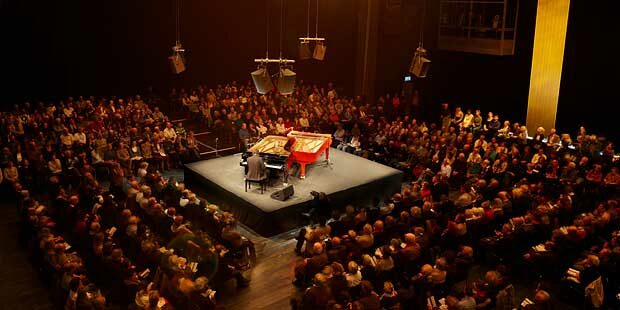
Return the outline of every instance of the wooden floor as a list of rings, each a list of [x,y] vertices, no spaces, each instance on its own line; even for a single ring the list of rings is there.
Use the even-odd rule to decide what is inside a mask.
[[[224,288],[219,291],[219,305],[224,309],[290,309],[290,299],[299,294],[298,290],[292,285],[294,264],[299,259],[294,252],[295,241],[293,238],[297,231],[291,231],[269,238],[265,238],[244,227],[240,227],[240,232],[252,240],[255,244],[257,255],[256,265],[252,268],[249,275],[251,282],[249,287],[242,289],[237,289],[234,281],[229,281]]]
[[[42,284],[36,272],[28,259],[26,251],[18,245],[18,218],[17,211],[14,204],[3,201],[0,204],[0,309],[32,309],[37,310],[52,309],[52,305],[49,299],[49,291]],[[5,200],[6,196],[2,195],[0,199]]]
[[[233,279],[218,291],[219,309],[290,309],[290,298],[300,294],[292,283],[293,277],[293,267],[298,258],[293,251],[295,243],[294,237],[295,231],[285,233],[269,238],[262,237],[248,229],[240,226],[240,231],[254,242],[257,252],[257,262],[248,275],[252,280],[249,287],[242,289],[237,289]],[[26,250],[18,246],[18,229],[17,224],[18,218],[15,206],[10,203],[1,202],[0,210],[0,310],[9,309],[22,309],[43,310],[52,309],[52,305],[49,299],[49,291],[39,279],[36,271],[28,259]]]

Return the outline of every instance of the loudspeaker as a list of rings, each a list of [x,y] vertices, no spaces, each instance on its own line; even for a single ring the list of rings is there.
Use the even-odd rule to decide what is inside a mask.
[[[289,95],[293,93],[296,77],[296,73],[289,69],[281,69],[280,72],[278,80],[278,90],[281,94],[285,95]]]
[[[272,90],[273,90],[274,87],[270,76],[269,73],[266,68],[259,68],[259,69],[251,73],[252,78],[258,93],[261,94],[265,94]]]
[[[293,185],[288,185],[288,186],[282,189],[271,194],[271,198],[274,199],[282,201],[284,201],[294,194],[294,189]]]
[[[301,42],[299,48],[299,59],[302,60],[306,60],[312,58],[312,54],[310,50],[309,43],[310,42]]]
[[[178,55],[175,55],[168,57],[172,72],[175,74],[179,74],[184,71],[185,71],[185,62],[182,56]]]
[[[427,74],[430,66],[431,61],[428,59],[422,56],[416,55],[412,60],[410,68],[410,72],[418,77],[422,78],[426,77]]]
[[[319,41],[317,41],[314,51],[313,56],[314,59],[317,60],[321,61],[324,60],[325,55],[326,51],[326,46],[323,42]]]

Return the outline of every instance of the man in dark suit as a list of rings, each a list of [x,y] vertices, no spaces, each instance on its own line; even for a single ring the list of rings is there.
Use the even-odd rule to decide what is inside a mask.
[[[252,156],[247,159],[247,164],[248,170],[246,175],[246,179],[252,181],[261,181],[267,178],[266,167],[263,160],[259,155],[259,153],[255,151]]]

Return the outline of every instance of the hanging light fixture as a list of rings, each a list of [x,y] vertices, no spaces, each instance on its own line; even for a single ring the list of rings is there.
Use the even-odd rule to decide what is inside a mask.
[[[421,44],[416,50],[410,66],[410,73],[414,74],[417,77],[421,78],[425,78],[428,72],[430,65],[431,61],[427,58],[427,52]]]
[[[278,81],[277,87],[279,92],[284,95],[288,95],[292,94],[294,89],[296,78],[296,73],[292,71],[292,63],[287,63],[279,62],[279,72]],[[280,60],[283,59],[282,55],[283,41],[285,22],[285,15],[284,0],[280,0],[280,7],[281,11],[280,15]]]
[[[286,95],[290,95],[293,93],[296,79],[296,73],[291,70],[288,66],[281,66],[280,68],[278,80],[278,89],[281,94]]]
[[[299,38],[300,44],[299,49],[300,59],[304,60],[312,58],[320,61],[324,60],[325,55],[327,47],[325,43],[325,38],[318,36],[319,20],[319,0],[316,0],[316,12],[315,33],[315,37],[310,37],[310,18],[311,0],[308,0],[307,25],[307,32],[305,37]],[[314,52],[310,54],[310,42],[315,42]]]
[[[260,64],[256,71],[251,72],[252,79],[259,94],[266,94],[274,89],[274,86],[270,75],[265,64]]]
[[[426,5],[426,0],[425,0],[421,22],[420,31],[419,35],[420,39],[419,44],[414,53],[414,56],[411,62],[409,71],[417,77],[420,78],[425,78],[427,74],[430,67],[431,61],[427,58],[428,54],[427,50],[423,48],[424,29],[425,25]]]
[[[176,6],[175,29],[175,44],[172,48],[172,55],[168,57],[171,68],[173,73],[179,74],[186,70],[185,50],[181,44],[180,35],[180,0],[176,0]]]
[[[280,0],[280,55],[278,59],[270,59],[268,51],[269,43],[269,0],[266,0],[267,22],[266,41],[267,49],[265,58],[254,59],[254,62],[260,64],[257,70],[251,73],[257,92],[264,94],[274,89],[272,78],[269,73],[268,68],[268,64],[278,64],[278,73],[273,78],[277,78],[277,88],[278,92],[285,95],[292,94],[294,87],[296,77],[296,73],[292,71],[292,65],[296,61],[283,58],[282,51],[285,13],[284,10],[284,0]]]
[[[302,40],[301,42],[300,40],[299,51],[299,59],[302,60],[306,60],[312,58],[313,53],[311,52],[310,47],[310,41],[308,41]]]
[[[321,61],[324,60],[327,47],[323,41],[317,41],[317,43],[316,43],[313,55],[313,59]]]
[[[307,22],[307,29],[306,38],[300,38],[299,53],[299,59],[302,60],[306,60],[311,58],[312,54],[310,50],[310,45],[309,47],[310,41],[305,39],[309,37],[310,21],[310,0],[307,0],[308,9]]]

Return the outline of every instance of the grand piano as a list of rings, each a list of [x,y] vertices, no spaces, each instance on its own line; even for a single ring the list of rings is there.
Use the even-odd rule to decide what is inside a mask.
[[[242,154],[242,159],[239,166],[244,166],[247,174],[247,159],[252,156],[254,151],[257,151],[262,158],[268,171],[269,171],[270,177],[283,172],[284,181],[286,181],[288,167],[287,162],[291,154],[292,153],[284,149],[289,140],[289,137],[271,135],[265,137],[259,141]]]
[[[291,154],[288,159],[287,164],[287,171],[294,162],[300,164],[300,178],[305,180],[305,169],[307,164],[316,162],[323,153],[325,153],[325,160],[329,161],[329,148],[332,142],[332,138],[331,134],[323,134],[294,131],[290,131],[287,136],[290,139],[295,139],[290,150]]]

